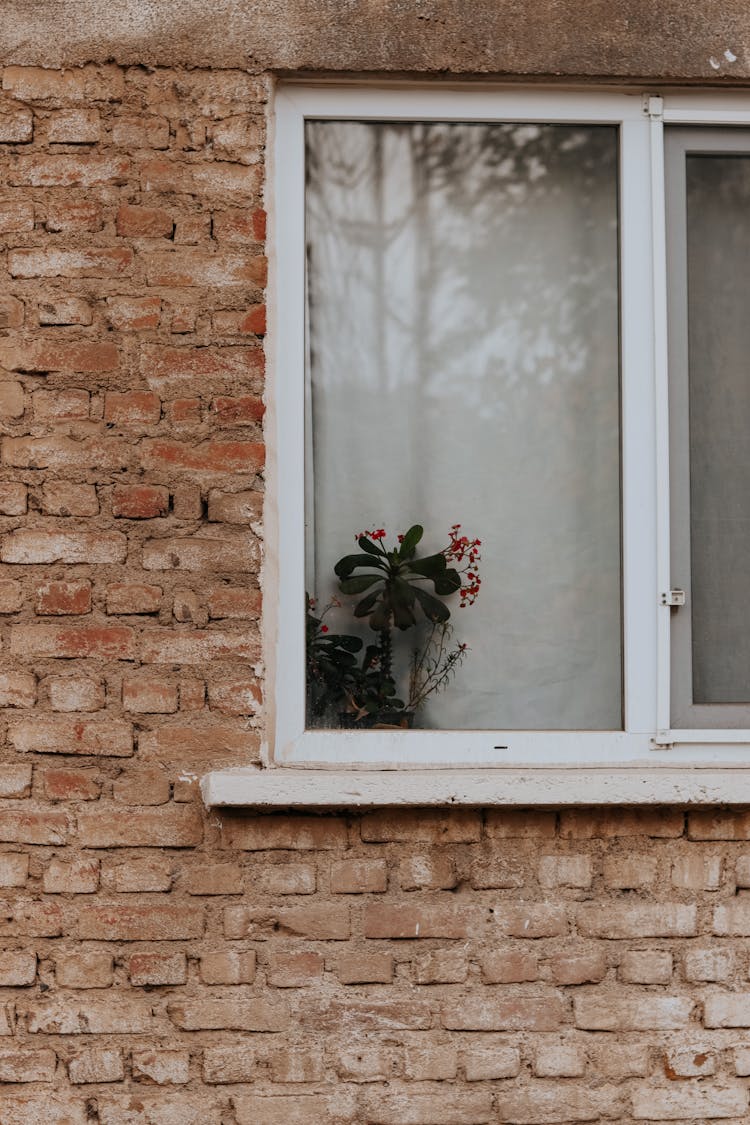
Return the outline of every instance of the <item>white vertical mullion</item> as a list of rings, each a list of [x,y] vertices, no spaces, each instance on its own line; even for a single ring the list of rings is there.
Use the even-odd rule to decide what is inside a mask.
[[[303,595],[305,590],[304,501],[305,398],[303,385],[305,369],[305,223],[304,112],[293,91],[279,91],[276,103],[276,129],[275,162],[277,187],[275,218],[275,262],[276,294],[283,296],[283,321],[278,325],[275,343],[276,370],[273,389],[276,415],[274,460],[278,510],[278,558],[265,558],[265,566],[278,574],[279,594],[276,615],[275,673],[273,685],[276,732],[274,755],[277,759],[305,730],[305,660]]]
[[[653,734],[656,720],[657,628],[657,560],[653,545],[657,516],[655,492],[657,475],[653,395],[654,377],[652,275],[652,259],[650,233],[652,218],[652,186],[644,172],[650,161],[649,121],[643,116],[621,122],[620,206],[622,363],[623,558],[625,731]]]
[[[652,235],[652,276],[654,321],[653,342],[655,423],[656,427],[656,543],[658,586],[657,594],[668,591],[671,585],[670,544],[670,503],[668,344],[664,144],[662,107],[661,99],[648,99],[649,105],[656,102],[649,116],[650,130],[650,148]],[[670,723],[670,631],[671,611],[669,607],[658,605],[657,656],[657,742],[668,742]]]

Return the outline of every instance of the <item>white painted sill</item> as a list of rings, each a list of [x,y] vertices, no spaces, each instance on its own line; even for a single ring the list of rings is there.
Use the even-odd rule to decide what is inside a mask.
[[[289,767],[245,767],[211,771],[200,780],[204,803],[210,807],[244,807],[256,809],[414,807],[467,806],[556,806],[697,804],[704,805],[750,804],[750,768],[683,765],[642,768],[612,767],[585,768],[577,767],[398,769],[309,769]]]

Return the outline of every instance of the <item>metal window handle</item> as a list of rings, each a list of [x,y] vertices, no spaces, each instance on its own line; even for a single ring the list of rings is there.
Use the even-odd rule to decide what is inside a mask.
[[[660,604],[672,607],[684,606],[686,602],[686,595],[684,590],[677,588],[661,593]]]

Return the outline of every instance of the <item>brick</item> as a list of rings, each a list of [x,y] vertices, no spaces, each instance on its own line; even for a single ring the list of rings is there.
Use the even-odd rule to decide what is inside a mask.
[[[245,952],[231,951],[202,954],[200,961],[200,977],[204,984],[213,985],[236,985],[252,983],[255,979],[256,965],[256,955],[254,950]]]
[[[692,937],[697,935],[697,914],[695,905],[659,902],[624,905],[609,903],[605,905],[587,904],[577,908],[577,924],[580,933],[587,936],[609,939],[622,939],[652,937]]]
[[[184,766],[187,760],[196,759],[215,762],[219,757],[235,757],[245,764],[259,757],[259,740],[257,734],[242,727],[215,724],[201,728],[193,725],[161,727],[157,730],[142,733],[139,738],[139,747],[143,757],[155,757],[162,761],[178,759]]]
[[[688,1089],[664,1088],[645,1084],[633,1090],[632,1114],[636,1120],[663,1121],[691,1119],[743,1118],[748,1108],[748,1090],[740,1084],[722,1087],[715,1086],[710,1089],[691,1083]]]
[[[180,709],[184,711],[199,711],[204,709],[205,701],[205,683],[201,680],[181,680],[179,690]]]
[[[706,996],[704,1003],[704,1013],[703,1020],[705,1028],[717,1028],[750,1027],[750,992],[740,992],[733,993],[713,993]]]
[[[124,679],[122,686],[122,702],[125,710],[141,713],[171,713],[177,710],[178,702],[178,692],[177,685],[166,681],[143,677],[136,679]]]
[[[215,312],[212,318],[213,332],[220,335],[251,335],[263,336],[266,332],[266,306],[262,304],[255,304],[242,310],[235,310]]]
[[[68,862],[53,857],[44,873],[43,880],[43,890],[47,893],[62,893],[87,894],[94,893],[98,890],[100,869],[98,860],[90,859],[75,859]]]
[[[737,856],[735,868],[735,880],[737,888],[745,889],[750,888],[750,855],[746,854]]]
[[[168,147],[170,134],[169,121],[163,116],[147,116],[127,115],[119,117],[113,122],[112,133],[112,141],[116,146],[131,149],[162,149]]]
[[[117,369],[119,362],[118,350],[114,344],[80,342],[64,343],[40,341],[0,343],[0,364],[8,370],[35,373],[45,373],[51,371],[88,373],[109,372]],[[80,390],[71,392],[56,392],[57,401],[65,402],[65,395],[75,396],[74,401],[88,401],[88,392]],[[79,411],[67,416],[87,417],[88,409],[82,415]],[[44,392],[48,397],[52,392]]]
[[[11,250],[8,254],[8,269],[12,277],[25,278],[53,277],[76,278],[114,278],[130,275],[133,263],[133,250],[125,247],[111,248],[89,248],[77,250],[45,249]]]
[[[565,935],[567,928],[566,912],[564,907],[546,904],[501,902],[494,909],[493,918],[499,932],[506,936],[532,940]]]
[[[63,1099],[52,1097],[48,1093],[12,1096],[3,1095],[3,1125],[37,1125],[44,1121],[55,1122],[55,1125],[89,1125],[90,1121],[83,1101],[71,1103],[67,1097]]]
[[[57,1061],[57,1057],[54,1051],[49,1049],[34,1051],[26,1049],[13,1051],[0,1050],[0,1083],[50,1082],[54,1080]]]
[[[263,497],[260,493],[248,490],[234,493],[225,493],[218,490],[210,490],[208,498],[208,520],[215,522],[224,522],[237,525],[248,525],[260,520],[262,515]]]
[[[67,997],[33,1003],[28,1010],[28,1030],[30,1034],[40,1033],[61,1035],[96,1034],[144,1034],[155,1030],[150,1004],[140,999],[126,999],[105,996],[94,998],[88,997],[72,1004]]]
[[[385,860],[379,859],[355,859],[336,862],[331,865],[330,879],[331,893],[339,894],[381,893],[387,890],[387,864]]]
[[[91,600],[91,583],[86,579],[76,581],[48,581],[36,587],[34,598],[34,612],[39,615],[77,615],[89,613],[92,607]]]
[[[219,241],[242,243],[249,243],[264,242],[266,235],[266,214],[261,208],[252,211],[242,210],[231,210],[215,213],[213,219],[213,235]]]
[[[133,486],[117,486],[113,489],[112,500],[112,513],[117,518],[140,519],[154,518],[166,514],[169,506],[169,494],[167,488],[144,485],[135,485]]]
[[[193,807],[131,808],[125,817],[116,805],[106,806],[102,805],[96,809],[80,811],[78,815],[79,840],[83,847],[103,848],[118,847],[193,847],[202,841],[202,824],[200,814]]]
[[[272,1052],[269,1058],[269,1067],[272,1081],[279,1083],[300,1083],[319,1082],[323,1080],[325,1070],[322,1049],[314,1047],[291,1049],[286,1048]]]
[[[194,1093],[180,1095],[159,1093],[150,1098],[144,1095],[140,1086],[137,1095],[131,1093],[105,1097],[104,1092],[98,1093],[97,1101],[99,1125],[220,1125],[219,1109],[215,1106],[207,1106],[202,1099],[197,1105]]]
[[[433,844],[473,843],[479,840],[481,831],[480,815],[474,810],[435,811],[427,809],[394,810],[387,809],[365,814],[361,819],[361,838],[367,842],[421,842]]]
[[[95,109],[78,108],[57,111],[48,119],[47,132],[47,142],[72,144],[81,143],[96,143],[101,137],[101,121],[99,111]]]
[[[34,230],[34,205],[32,200],[25,198],[12,197],[10,198],[0,199],[0,235],[12,233],[26,233]],[[4,121],[0,110],[0,134],[2,133]],[[5,328],[13,325],[4,325]]]
[[[95,487],[87,484],[77,484],[61,481],[51,481],[44,483],[42,491],[42,510],[46,515],[65,516],[78,516],[89,517],[99,514],[99,505]]]
[[[187,959],[183,952],[146,952],[133,954],[129,959],[128,968],[130,983],[134,986],[173,986],[185,984],[187,979]]]
[[[81,1084],[111,1082],[121,1081],[124,1077],[124,1069],[121,1051],[117,1048],[95,1047],[78,1053],[70,1059],[68,1066],[69,1081],[73,1084]]]
[[[560,954],[553,956],[550,960],[551,975],[555,983],[559,985],[578,985],[588,983],[597,983],[604,979],[607,969],[605,955],[599,951],[593,951],[584,953],[572,954]]]
[[[33,674],[25,672],[9,672],[0,674],[0,707],[26,708],[31,707],[35,704],[37,695],[36,679]],[[0,781],[0,793],[2,793],[2,785]]]
[[[28,108],[21,106],[14,106],[7,104],[0,104],[0,144],[10,144],[27,143],[33,140],[33,115]]]
[[[195,331],[197,317],[195,308],[188,305],[182,305],[178,306],[173,306],[170,324],[170,332],[174,334],[187,334]]]
[[[132,1074],[134,1081],[151,1083],[159,1086],[186,1084],[189,1079],[189,1052],[185,1051],[159,1049],[135,1051],[131,1055]]]
[[[80,187],[87,188],[107,184],[120,185],[126,183],[130,169],[130,161],[126,158],[112,156],[50,155],[33,154],[15,157],[8,172],[8,182],[14,186],[49,187]]]
[[[549,812],[518,810],[502,810],[492,809],[485,813],[485,832],[489,839],[533,839],[554,837],[556,829],[556,814]]]
[[[517,1077],[520,1072],[520,1055],[517,1049],[494,1043],[490,1043],[463,1050],[461,1056],[466,1081],[492,1081]]]
[[[585,1071],[586,1065],[585,1057],[581,1051],[572,1045],[559,1044],[539,1045],[534,1060],[534,1074],[541,1078],[553,1078],[582,1077]]]
[[[121,204],[118,210],[116,218],[116,230],[119,237],[147,237],[152,238],[171,237],[174,227],[174,222],[170,213],[163,208],[150,208],[125,204]]]
[[[482,980],[488,984],[507,984],[534,981],[539,978],[539,971],[537,957],[533,953],[511,950],[505,952],[493,951],[483,957],[481,961]]]
[[[226,906],[224,913],[224,934],[231,940],[240,940],[246,938],[262,939],[276,933],[307,938],[311,940],[348,940],[351,935],[351,926],[348,908],[344,906],[312,903],[311,905],[284,907],[277,909],[259,909],[238,905]]]
[[[381,1092],[365,1095],[365,1119],[369,1125],[483,1125],[494,1120],[491,1092],[441,1090],[431,1093],[417,1093],[407,1087],[397,1092]]]
[[[25,886],[28,879],[30,858],[28,854],[24,853],[0,852],[0,887],[20,887]]]
[[[192,391],[197,394],[232,392],[239,386],[260,390],[264,361],[261,347],[247,345],[196,347],[143,344],[141,351],[141,373],[153,391],[183,396]],[[164,255],[171,258],[175,255]]]
[[[500,1092],[497,1103],[499,1118],[505,1125],[553,1125],[560,1123],[591,1121],[600,1121],[603,1115],[622,1118],[624,1108],[622,1092],[613,1086],[603,1086],[597,1089],[556,1082],[539,1082],[528,1088],[505,1089]]]
[[[684,829],[684,815],[680,810],[670,809],[607,808],[600,810],[566,810],[560,814],[560,833],[563,838],[581,839],[643,836],[657,838],[676,838],[682,836]]]
[[[27,530],[21,529],[7,535],[3,540],[1,557],[3,562],[20,564],[79,563],[95,564],[124,562],[127,549],[127,540],[123,534],[115,532],[104,532],[97,534],[82,532]],[[56,627],[44,627],[54,631]]]
[[[133,755],[133,734],[131,724],[120,720],[109,719],[105,721],[75,718],[41,717],[16,721],[9,729],[8,735],[12,745],[20,752],[68,754],[125,757]]]
[[[705,890],[710,891],[718,889],[721,883],[722,863],[720,855],[706,856],[699,853],[681,857],[673,862],[671,872],[671,884],[678,889],[696,891]]]
[[[539,862],[538,869],[538,879],[541,887],[549,889],[557,887],[587,888],[591,885],[593,877],[592,861],[590,856],[586,855],[551,855],[542,857]]]
[[[114,584],[107,587],[106,598],[107,614],[150,614],[157,613],[160,609],[163,591],[160,586],[140,584]]]
[[[39,778],[43,795],[50,800],[97,800],[100,794],[101,786],[96,771],[86,769],[52,768],[39,770]]]
[[[0,515],[24,515],[27,510],[27,486],[18,482],[1,482],[0,487]]]
[[[0,808],[0,842],[49,845],[62,845],[66,843],[70,826],[66,814],[55,810],[36,809],[8,810]]]
[[[414,975],[415,983],[422,985],[453,983],[462,983],[467,979],[468,971],[468,962],[465,954],[459,951],[447,950],[436,950],[416,956],[414,960]]]
[[[0,927],[3,936],[18,937],[60,937],[63,931],[64,916],[61,908],[58,904],[46,901],[39,902],[30,900],[15,899],[12,903],[2,903],[2,921]]]
[[[405,1030],[427,1030],[432,1026],[433,1014],[430,1005],[424,1002],[405,1000],[330,1000],[323,1005],[317,997],[302,1008],[301,1026],[317,1036],[326,1031],[333,1031],[347,1037],[351,1041],[357,1042],[360,1036],[368,1032],[389,1032]]]
[[[109,905],[81,906],[78,912],[78,934],[80,938],[103,941],[154,941],[177,940],[201,937],[204,930],[204,920],[202,908],[191,905],[187,906],[165,905],[154,903],[148,906],[127,906],[114,903]]]
[[[472,916],[469,908],[426,904],[413,906],[391,905],[378,903],[365,906],[363,926],[365,937],[377,939],[413,939],[438,938],[467,939],[472,923]]]
[[[257,425],[262,421],[265,409],[262,399],[254,394],[237,397],[218,397],[211,403],[212,417],[218,427],[236,427]]]
[[[57,953],[55,957],[55,976],[59,987],[76,989],[107,988],[112,984],[114,971],[112,954],[98,950],[82,949],[73,952]]]
[[[174,518],[181,520],[193,520],[201,518],[203,514],[203,506],[200,489],[196,486],[182,483],[174,486],[172,500]]]
[[[23,101],[83,102],[98,101],[119,101],[124,95],[124,80],[121,70],[115,65],[97,66],[92,65],[63,70],[56,70],[33,66],[6,66],[3,71],[2,88],[14,97]]]
[[[732,957],[731,952],[717,949],[690,949],[685,953],[684,964],[685,980],[696,982],[709,982],[726,980],[732,972]]]
[[[396,1071],[396,1061],[394,1052],[372,1042],[368,1042],[364,1047],[353,1046],[337,1050],[333,1062],[337,1075],[345,1082],[363,1083],[388,1080]]]
[[[141,658],[144,664],[211,664],[215,660],[249,660],[253,663],[260,658],[260,643],[245,632],[234,633],[216,629],[198,630],[177,633],[169,629],[145,629],[142,634]]]
[[[316,891],[317,877],[315,867],[310,864],[288,864],[270,865],[263,868],[255,877],[258,886],[262,893],[271,895],[302,894],[312,894]]]
[[[208,613],[211,618],[226,618],[244,620],[257,620],[260,615],[262,601],[260,591],[253,589],[235,589],[228,587],[223,587],[210,592],[207,602]]]
[[[256,1058],[254,1049],[243,1043],[239,1042],[230,1046],[207,1047],[203,1053],[203,1080],[208,1084],[217,1084],[251,1082],[255,1076]]]
[[[24,603],[24,596],[23,589],[20,583],[14,580],[2,580],[0,583],[0,613],[6,614],[10,613],[14,613],[21,609]]]
[[[11,418],[18,418],[23,415],[25,408],[25,398],[23,386],[19,382],[9,381],[1,381],[0,386],[0,417]]]
[[[341,984],[390,983],[393,978],[393,960],[391,956],[385,953],[372,953],[348,953],[339,956],[336,963],[335,974]]]
[[[663,1061],[664,1072],[671,1081],[680,1078],[712,1076],[716,1070],[716,1057],[697,1045],[691,1049],[675,1050],[667,1051]]]
[[[89,417],[90,397],[88,391],[77,389],[57,391],[40,390],[33,393],[32,400],[35,421],[54,423],[69,420],[85,420]]]
[[[0,798],[21,798],[26,797],[30,794],[32,775],[32,767],[24,763],[9,763],[0,764]]]
[[[114,869],[114,889],[119,893],[152,892],[167,891],[171,889],[172,881],[172,861],[158,856],[153,856],[145,859],[132,859],[126,863],[117,865]]]
[[[5,950],[0,952],[0,987],[27,987],[35,983],[37,970],[37,957],[35,953],[21,950]]]
[[[512,998],[504,996],[496,997],[494,993],[476,992],[463,995],[460,1006],[452,1004],[443,1006],[441,1014],[441,1025],[449,1030],[468,1031],[510,1031],[543,1032],[556,1030],[562,1021],[563,1015],[562,1005],[557,994],[553,992],[532,996],[525,994]]]
[[[599,995],[595,992],[578,993],[574,998],[574,1012],[575,1026],[583,1030],[608,1031],[677,1030],[687,1027],[694,1003],[691,997],[632,993],[611,994],[607,996]]]
[[[331,1125],[348,1125],[355,1120],[353,1108],[340,1113],[336,1109],[337,1098],[314,1094],[286,1095],[234,1094],[232,1099],[237,1125],[308,1125],[312,1122],[325,1122]],[[368,1121],[375,1120],[370,1117]]]
[[[108,392],[105,396],[105,404],[104,415],[105,421],[114,425],[124,425],[149,426],[158,424],[161,414],[161,402],[157,394],[149,391],[132,391],[128,392]]]
[[[267,978],[268,984],[274,987],[304,987],[316,982],[322,977],[324,966],[324,960],[320,954],[312,952],[301,952],[297,953],[276,953],[269,960],[267,970]]]
[[[641,984],[666,984],[671,982],[673,968],[671,952],[657,950],[627,951],[621,959],[619,969],[619,979],[626,983]]]
[[[603,871],[605,883],[613,889],[640,889],[651,885],[656,881],[657,873],[657,861],[655,857],[643,854],[612,856],[605,857]]]
[[[719,936],[750,936],[750,900],[742,897],[719,905],[714,909],[713,918],[712,932]]]
[[[225,846],[242,850],[262,851],[275,849],[310,850],[337,850],[347,847],[347,829],[344,819],[322,816],[254,816],[225,812],[222,817],[222,838]]]
[[[409,891],[424,889],[434,890],[451,889],[456,886],[458,879],[452,856],[436,854],[410,855],[399,862],[399,878],[402,890]]]
[[[734,1054],[735,1075],[743,1077],[750,1075],[750,1048],[736,1048]]]
[[[16,298],[7,294],[0,296],[0,328],[5,329],[19,328],[23,325],[25,313],[25,308],[23,302]],[[3,222],[0,216],[0,224]]]
[[[211,710],[227,715],[251,715],[257,712],[262,702],[262,697],[260,685],[256,680],[246,678],[218,683],[214,682],[209,683],[208,687],[209,701]],[[180,703],[183,708],[186,704]]]
[[[245,198],[259,195],[259,176],[257,167],[242,167],[225,162],[216,161],[199,164],[170,163],[167,159],[151,160],[143,165],[141,171],[141,187],[143,191],[175,192],[198,196],[202,198],[222,200],[232,196]],[[222,284],[212,279],[205,284]],[[180,284],[166,281],[156,284]]]
[[[263,469],[265,448],[262,442],[237,441],[205,441],[198,444],[192,444],[160,439],[146,439],[142,444],[141,461],[144,469],[165,472],[181,472],[211,474],[257,474]]]
[[[451,1045],[431,1044],[427,1046],[406,1047],[404,1057],[404,1074],[406,1078],[415,1081],[442,1081],[454,1079],[457,1075],[458,1057],[456,1049]],[[387,1072],[382,1074],[382,1080],[389,1077]]]
[[[91,306],[85,299],[67,296],[50,298],[44,301],[40,301],[38,307],[39,321],[41,326],[91,325],[93,317]]]
[[[51,658],[66,658],[133,659],[133,634],[131,629],[121,626],[77,626],[35,625],[31,626],[14,626],[11,632],[11,653],[22,657]]]
[[[186,1000],[169,1004],[167,1008],[168,1016],[175,1026],[185,1031],[210,1030],[280,1032],[288,1029],[290,1021],[288,1007],[277,1000],[272,1002],[254,997],[240,1000],[228,999],[214,999]]]
[[[144,570],[177,570],[213,573],[256,570],[259,563],[259,547],[253,536],[244,536],[239,538],[203,535],[199,536],[148,540],[144,545],[142,558]],[[154,510],[148,511],[145,501],[142,507],[143,516],[161,514]]]
[[[161,298],[149,296],[145,297],[107,297],[107,313],[109,321],[112,327],[120,331],[139,331],[158,328],[161,316]]]
[[[64,200],[51,200],[48,205],[45,225],[47,230],[52,233],[78,233],[100,231],[104,224],[103,211],[101,205],[94,200]]]
[[[54,711],[63,712],[91,712],[99,710],[105,706],[105,697],[104,688],[101,682],[90,678],[72,675],[63,677],[50,677],[46,682],[49,697],[50,705]]]

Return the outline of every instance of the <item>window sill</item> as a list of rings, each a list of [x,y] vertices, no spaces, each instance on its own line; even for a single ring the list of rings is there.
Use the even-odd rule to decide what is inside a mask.
[[[462,768],[383,770],[277,768],[235,768],[213,771],[202,777],[201,788],[205,804],[210,807],[295,808],[353,808],[399,806],[556,806],[698,804],[711,805],[750,804],[750,767],[682,766],[678,768],[657,766],[646,768]]]

